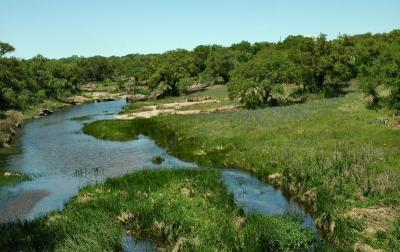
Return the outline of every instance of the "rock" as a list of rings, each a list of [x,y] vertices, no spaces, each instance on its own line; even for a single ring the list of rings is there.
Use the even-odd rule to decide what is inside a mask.
[[[181,193],[185,195],[190,197],[192,193],[191,190],[190,190],[186,188],[182,188],[180,191]]]
[[[357,242],[356,244],[355,242],[353,249],[355,250],[353,251],[372,252],[383,252],[383,250],[381,249],[375,249],[369,245],[359,242]]]
[[[158,92],[154,92],[156,93],[153,93],[149,95],[149,99],[158,99],[162,97],[162,93]]]
[[[118,216],[117,217],[117,221],[121,223],[126,225],[127,224],[128,224],[133,221],[135,217],[134,216],[132,213],[128,212],[123,212]]]
[[[24,116],[22,112],[14,110],[9,110],[4,113],[8,116],[7,117],[11,119],[11,122],[16,123],[22,123],[22,122],[24,118]]]
[[[205,84],[194,84],[190,86],[185,89],[185,93],[192,93],[200,91],[202,91],[209,85]]]
[[[201,97],[203,98],[199,97],[189,98],[184,101],[188,102],[200,102],[204,101],[213,100],[213,97],[212,96],[209,96],[205,97]]]
[[[134,95],[133,95],[126,97],[127,102],[131,102],[144,101],[149,99],[149,96],[142,94],[136,94]]]
[[[54,112],[48,109],[42,109],[39,114],[39,116],[45,116],[49,115],[53,113]]]
[[[268,180],[273,181],[273,180],[277,180],[277,179],[282,177],[283,175],[280,173],[275,173],[273,174],[272,174],[268,176]]]
[[[11,135],[7,134],[4,138],[3,142],[3,146],[5,144],[11,144],[12,139]]]
[[[316,198],[316,189],[314,188],[312,189],[307,191],[303,194],[302,201],[308,204],[312,204],[310,203],[315,202]]]
[[[4,176],[9,177],[7,176],[12,176],[12,173],[10,172],[6,172],[5,171]]]
[[[11,135],[15,135],[16,133],[13,127],[10,127],[9,130],[11,134]]]
[[[188,240],[187,238],[181,237],[180,237],[176,243],[173,249],[172,248],[172,252],[178,252],[183,251],[184,245]]]
[[[333,233],[336,227],[336,222],[335,221],[331,221],[329,225],[329,230],[332,234]]]

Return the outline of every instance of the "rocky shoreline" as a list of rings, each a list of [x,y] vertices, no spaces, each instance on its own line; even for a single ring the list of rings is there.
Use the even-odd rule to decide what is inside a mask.
[[[0,148],[7,148],[11,145],[13,138],[16,134],[18,129],[21,128],[24,120],[24,116],[22,112],[14,110],[9,110],[4,113],[5,119],[1,120],[0,121]]]

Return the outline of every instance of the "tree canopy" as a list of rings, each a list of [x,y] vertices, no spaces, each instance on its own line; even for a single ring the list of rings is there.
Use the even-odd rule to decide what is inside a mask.
[[[290,36],[278,43],[251,43],[244,41],[227,47],[215,45],[199,45],[191,51],[180,49],[159,54],[140,55],[132,54],[120,57],[104,57],[98,56],[86,58],[75,56],[51,61],[40,55],[27,60],[4,56],[15,48],[6,42],[0,42],[0,108],[20,108],[47,98],[62,99],[78,91],[81,83],[125,80],[129,79],[134,87],[156,93],[160,96],[179,95],[187,86],[200,83],[209,85],[220,84],[227,84],[231,98],[240,100],[249,107],[260,107],[274,103],[274,94],[285,84],[296,85],[306,93],[316,93],[343,88],[352,79],[358,79],[360,88],[370,100],[369,106],[386,106],[393,109],[400,109],[399,57],[400,47],[400,30],[394,30],[390,33],[374,34],[369,33],[351,36],[344,35],[330,41],[324,33],[316,37]],[[378,91],[383,88],[389,91],[389,95],[384,96]],[[119,82],[123,87],[123,81]]]

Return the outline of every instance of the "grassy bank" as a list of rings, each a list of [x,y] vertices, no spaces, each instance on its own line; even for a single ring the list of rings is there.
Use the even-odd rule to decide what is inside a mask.
[[[233,199],[220,180],[220,174],[214,170],[193,170],[153,171],[147,170],[119,178],[109,179],[105,183],[85,188],[68,204],[62,212],[55,212],[45,217],[30,222],[3,226],[0,229],[0,250],[27,251],[99,251],[122,250],[122,235],[128,230],[136,239],[151,239],[160,247],[165,248],[169,251],[175,248],[179,251],[244,251],[287,250],[302,250],[313,242],[311,231],[300,227],[301,220],[291,216],[269,217],[257,215],[244,216],[241,210],[235,206]]]
[[[400,198],[400,149],[399,118],[390,116],[388,112],[367,110],[362,95],[350,90],[346,96],[328,99],[315,99],[304,104],[255,110],[242,110],[233,112],[159,116],[148,119],[136,119],[132,121],[106,121],[96,122],[86,127],[84,132],[107,139],[118,140],[116,129],[124,129],[134,136],[138,132],[151,136],[160,145],[168,148],[171,153],[183,159],[195,161],[204,166],[229,167],[242,168],[253,172],[266,181],[271,173],[280,173],[284,176],[271,182],[283,188],[299,201],[304,203],[314,215],[320,227],[325,230],[327,238],[336,244],[338,248],[349,248],[353,246],[366,246],[385,249],[400,248],[400,237],[398,233]]]
[[[5,158],[10,155],[14,155],[18,153],[17,149],[13,147],[8,147],[10,148],[0,148],[0,188],[3,186],[16,184],[23,181],[30,179],[30,177],[26,175],[10,172],[5,171],[2,167],[3,167],[3,163]]]

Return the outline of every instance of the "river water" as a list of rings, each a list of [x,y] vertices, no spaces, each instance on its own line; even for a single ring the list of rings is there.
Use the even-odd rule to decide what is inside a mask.
[[[153,140],[142,135],[136,140],[120,142],[99,140],[85,134],[81,131],[84,124],[99,120],[114,118],[123,108],[125,100],[87,104],[72,107],[52,115],[39,119],[30,121],[23,127],[21,135],[16,144],[21,150],[20,154],[7,157],[5,161],[6,170],[27,174],[33,179],[14,186],[4,187],[0,189],[0,222],[5,222],[17,219],[31,219],[51,211],[62,208],[65,202],[86,185],[102,181],[108,177],[120,176],[126,173],[146,169],[197,167],[194,163],[184,162],[168,154],[166,150],[157,146]],[[222,178],[227,187],[234,195],[237,204],[247,212],[257,212],[272,215],[287,213],[298,213],[304,215],[304,225],[316,229],[311,217],[300,207],[294,202],[288,199],[278,190],[268,185],[263,183],[253,176],[245,172],[231,169],[222,169]],[[123,238],[128,251],[142,250],[143,246],[147,249],[151,248],[151,244],[133,241],[130,237]],[[162,156],[165,161],[160,165],[153,164],[151,160],[156,155]]]

